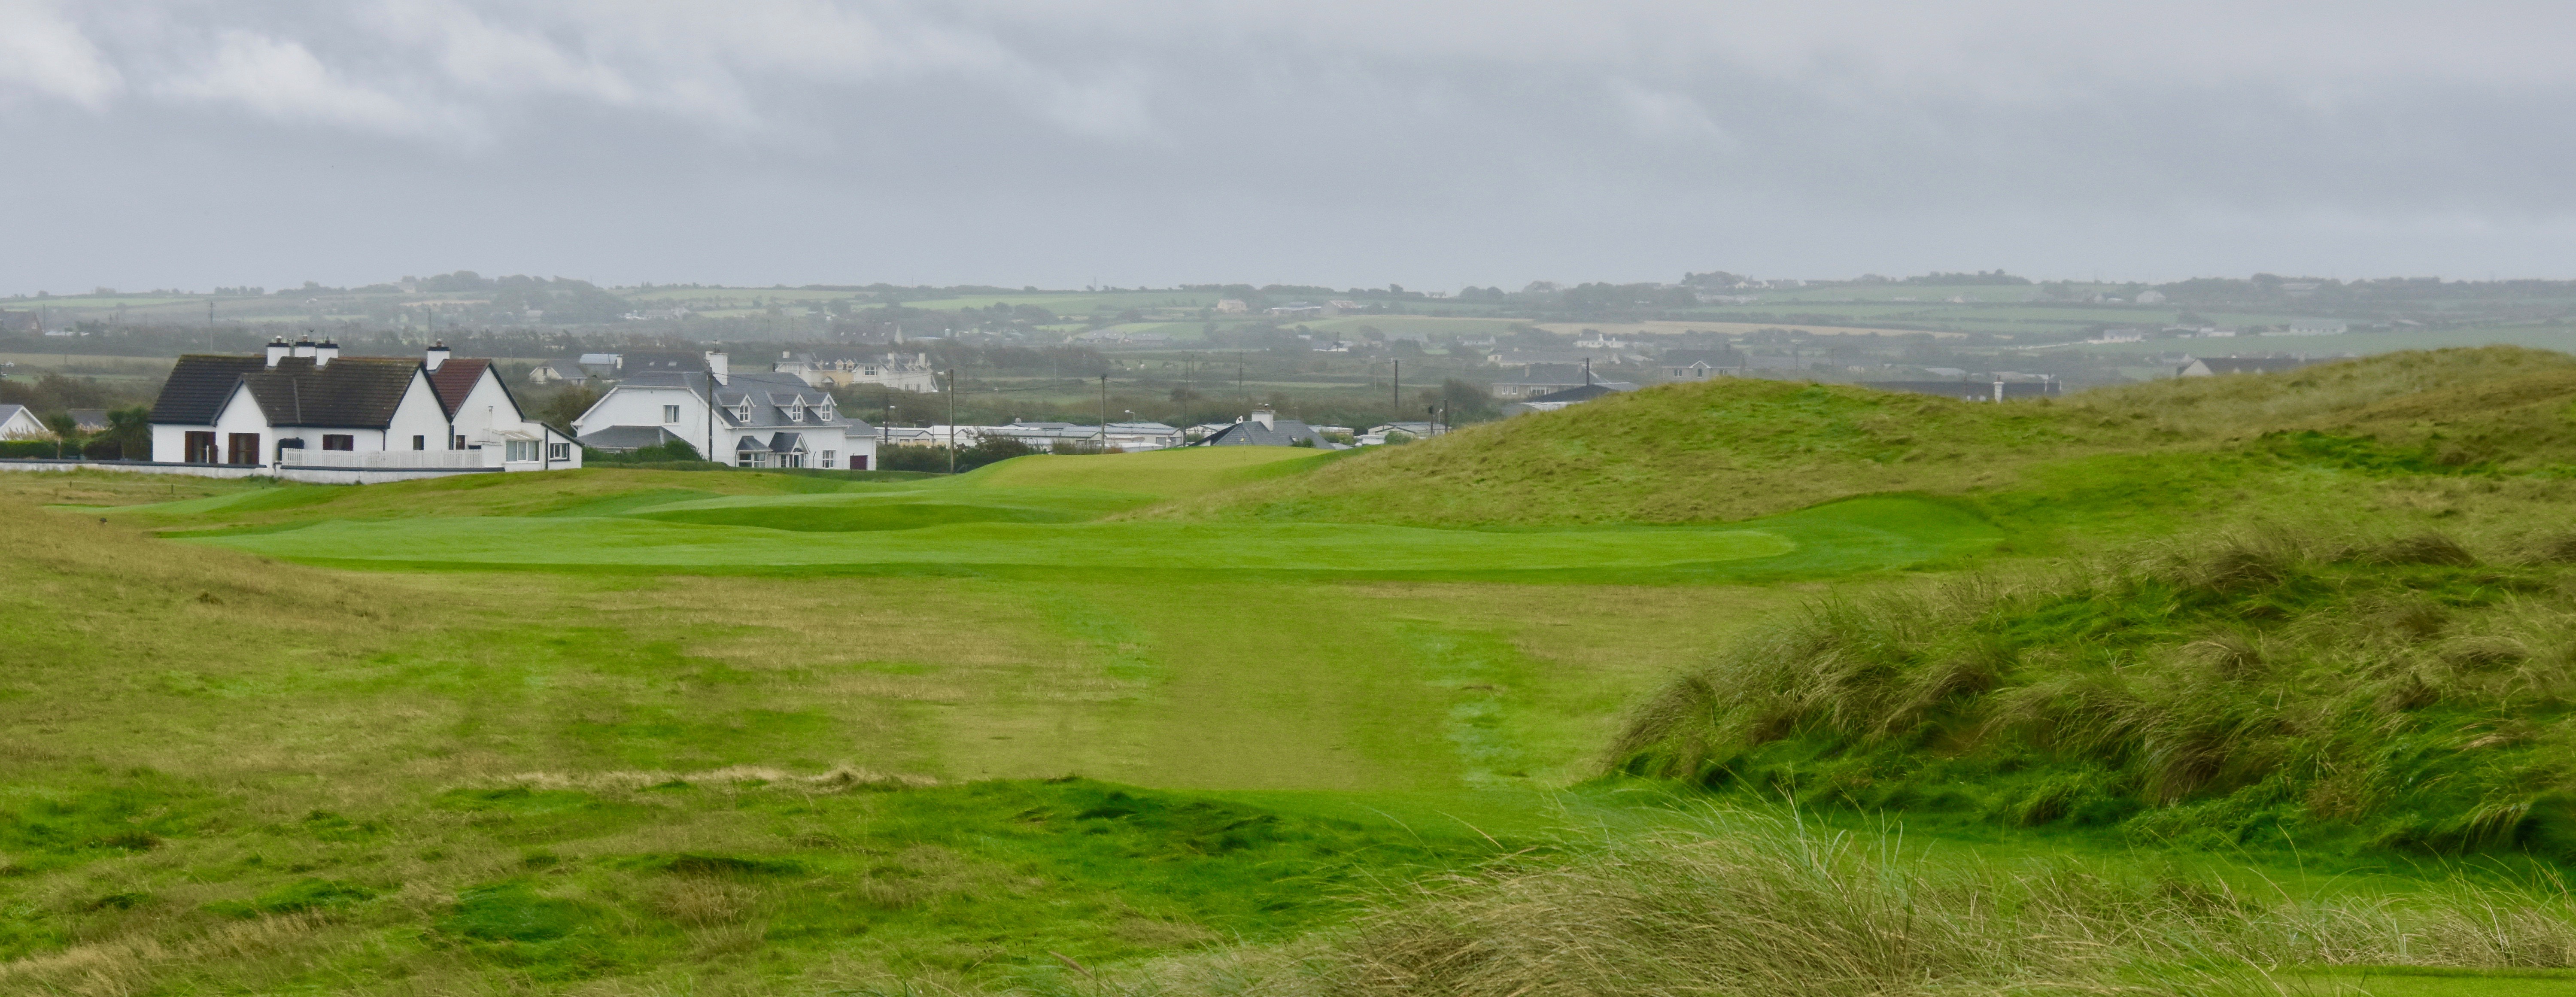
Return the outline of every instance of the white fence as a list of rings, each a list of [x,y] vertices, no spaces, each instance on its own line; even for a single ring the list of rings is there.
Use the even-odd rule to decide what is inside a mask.
[[[372,470],[466,470],[500,466],[501,449],[495,448],[460,450],[411,451],[344,451],[290,448],[281,453],[280,465],[291,467]]]

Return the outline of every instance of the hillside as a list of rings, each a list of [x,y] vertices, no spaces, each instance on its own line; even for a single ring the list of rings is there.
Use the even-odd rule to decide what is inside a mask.
[[[2069,490],[2108,491],[2124,504],[2202,511],[2256,479],[2292,477],[2301,469],[2438,474],[2535,472],[2576,464],[2576,359],[2552,352],[2496,347],[2382,355],[2282,375],[2162,381],[2034,402],[1992,405],[1800,382],[1734,379],[1650,388],[1554,412],[1465,428],[1445,437],[1332,462],[1301,476],[1244,487],[1148,514],[1214,519],[1303,519],[1467,527],[1703,522],[1760,516],[1856,494],[1902,491],[1982,497],[2002,513],[2069,498]],[[2257,488],[2256,505],[2274,493]]]

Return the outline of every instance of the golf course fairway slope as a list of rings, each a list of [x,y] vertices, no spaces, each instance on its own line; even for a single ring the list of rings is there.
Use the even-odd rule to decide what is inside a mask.
[[[2569,854],[2570,563],[2576,563],[2576,362],[2533,351],[2464,349],[1985,406],[1831,386],[1753,380],[1655,388],[1397,447],[1333,453],[1256,447],[1014,459],[961,475],[614,468],[338,487],[98,473],[0,473],[0,867],[0,994],[764,994],[1560,995],[2283,992],[2274,981],[2375,993],[2502,993],[2576,962],[2576,905],[2552,887]]]

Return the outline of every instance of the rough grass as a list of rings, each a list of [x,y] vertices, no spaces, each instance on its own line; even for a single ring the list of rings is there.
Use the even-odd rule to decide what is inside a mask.
[[[1411,898],[1326,939],[1160,962],[1114,982],[1124,993],[1410,997],[1662,997],[1713,993],[1810,997],[1992,993],[2137,994],[2278,994],[2312,987],[2285,973],[2355,965],[2527,969],[2576,966],[2576,904],[2559,884],[2459,880],[2444,888],[2395,894],[2354,887],[2235,881],[2137,862],[1997,862],[1908,850],[1895,835],[1826,833],[1779,818],[1732,813],[1690,832],[1661,832],[1607,840],[1570,862],[1510,865],[1424,883]]]
[[[2153,525],[2169,529],[2220,504],[2263,505],[2275,484],[2315,469],[2384,474],[2410,458],[2439,473],[2562,474],[2576,459],[2576,359],[2546,351],[2498,347],[2384,355],[2277,375],[2178,380],[2092,391],[2057,400],[1992,405],[1799,382],[1735,379],[1645,389],[1550,413],[1473,426],[1448,436],[1326,464],[1305,475],[1209,496],[1156,515],[1225,519],[1302,519],[1442,525],[1707,522],[1765,515],[1854,494],[1903,490],[1980,498],[2006,510],[2056,496],[2053,468],[2101,469],[2100,458],[2119,455],[2132,464],[2123,474],[2170,486],[2134,504],[2166,511]],[[2213,462],[2231,466],[2215,479],[2199,473]]]
[[[2576,727],[2564,719],[2576,680],[2576,581],[2556,536],[2539,536],[2482,558],[2450,537],[2431,533],[2333,543],[2295,534],[2248,535],[2113,558],[2037,579],[1969,578],[1931,593],[1819,601],[1682,677],[1643,707],[1613,751],[1624,770],[1861,807],[1953,814],[2007,825],[2114,825],[2139,838],[2219,848],[2262,843],[2292,832],[2307,847],[2337,843],[2442,855],[2501,849],[2576,861]]]

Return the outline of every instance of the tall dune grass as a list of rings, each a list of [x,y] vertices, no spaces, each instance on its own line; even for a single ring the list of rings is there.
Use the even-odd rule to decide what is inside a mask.
[[[2565,538],[2541,537],[2486,561],[2440,533],[2352,543],[2277,532],[2239,534],[2193,545],[2161,545],[2036,579],[1970,578],[1934,591],[1816,602],[1673,682],[1636,714],[1612,753],[1627,771],[1873,808],[1956,811],[2011,825],[2120,824],[2141,837],[2227,846],[2288,831],[2441,855],[2502,848],[2576,858],[2576,729],[2563,716],[2576,691],[2576,575],[2564,566]]]
[[[1677,997],[1707,994],[1795,997],[1985,993],[2206,994],[2302,992],[2275,976],[2282,968],[2346,965],[2529,968],[2576,966],[2576,902],[2559,883],[2451,887],[2402,895],[2351,888],[2311,890],[2258,880],[2245,884],[2121,863],[2003,863],[1909,851],[1895,834],[1827,832],[1798,824],[1792,815],[1729,812],[1694,830],[1604,840],[1575,861],[1526,865],[1433,883],[1334,937],[1291,948],[1238,950],[1158,963],[1120,984],[1131,995],[1220,994],[1271,997]]]

